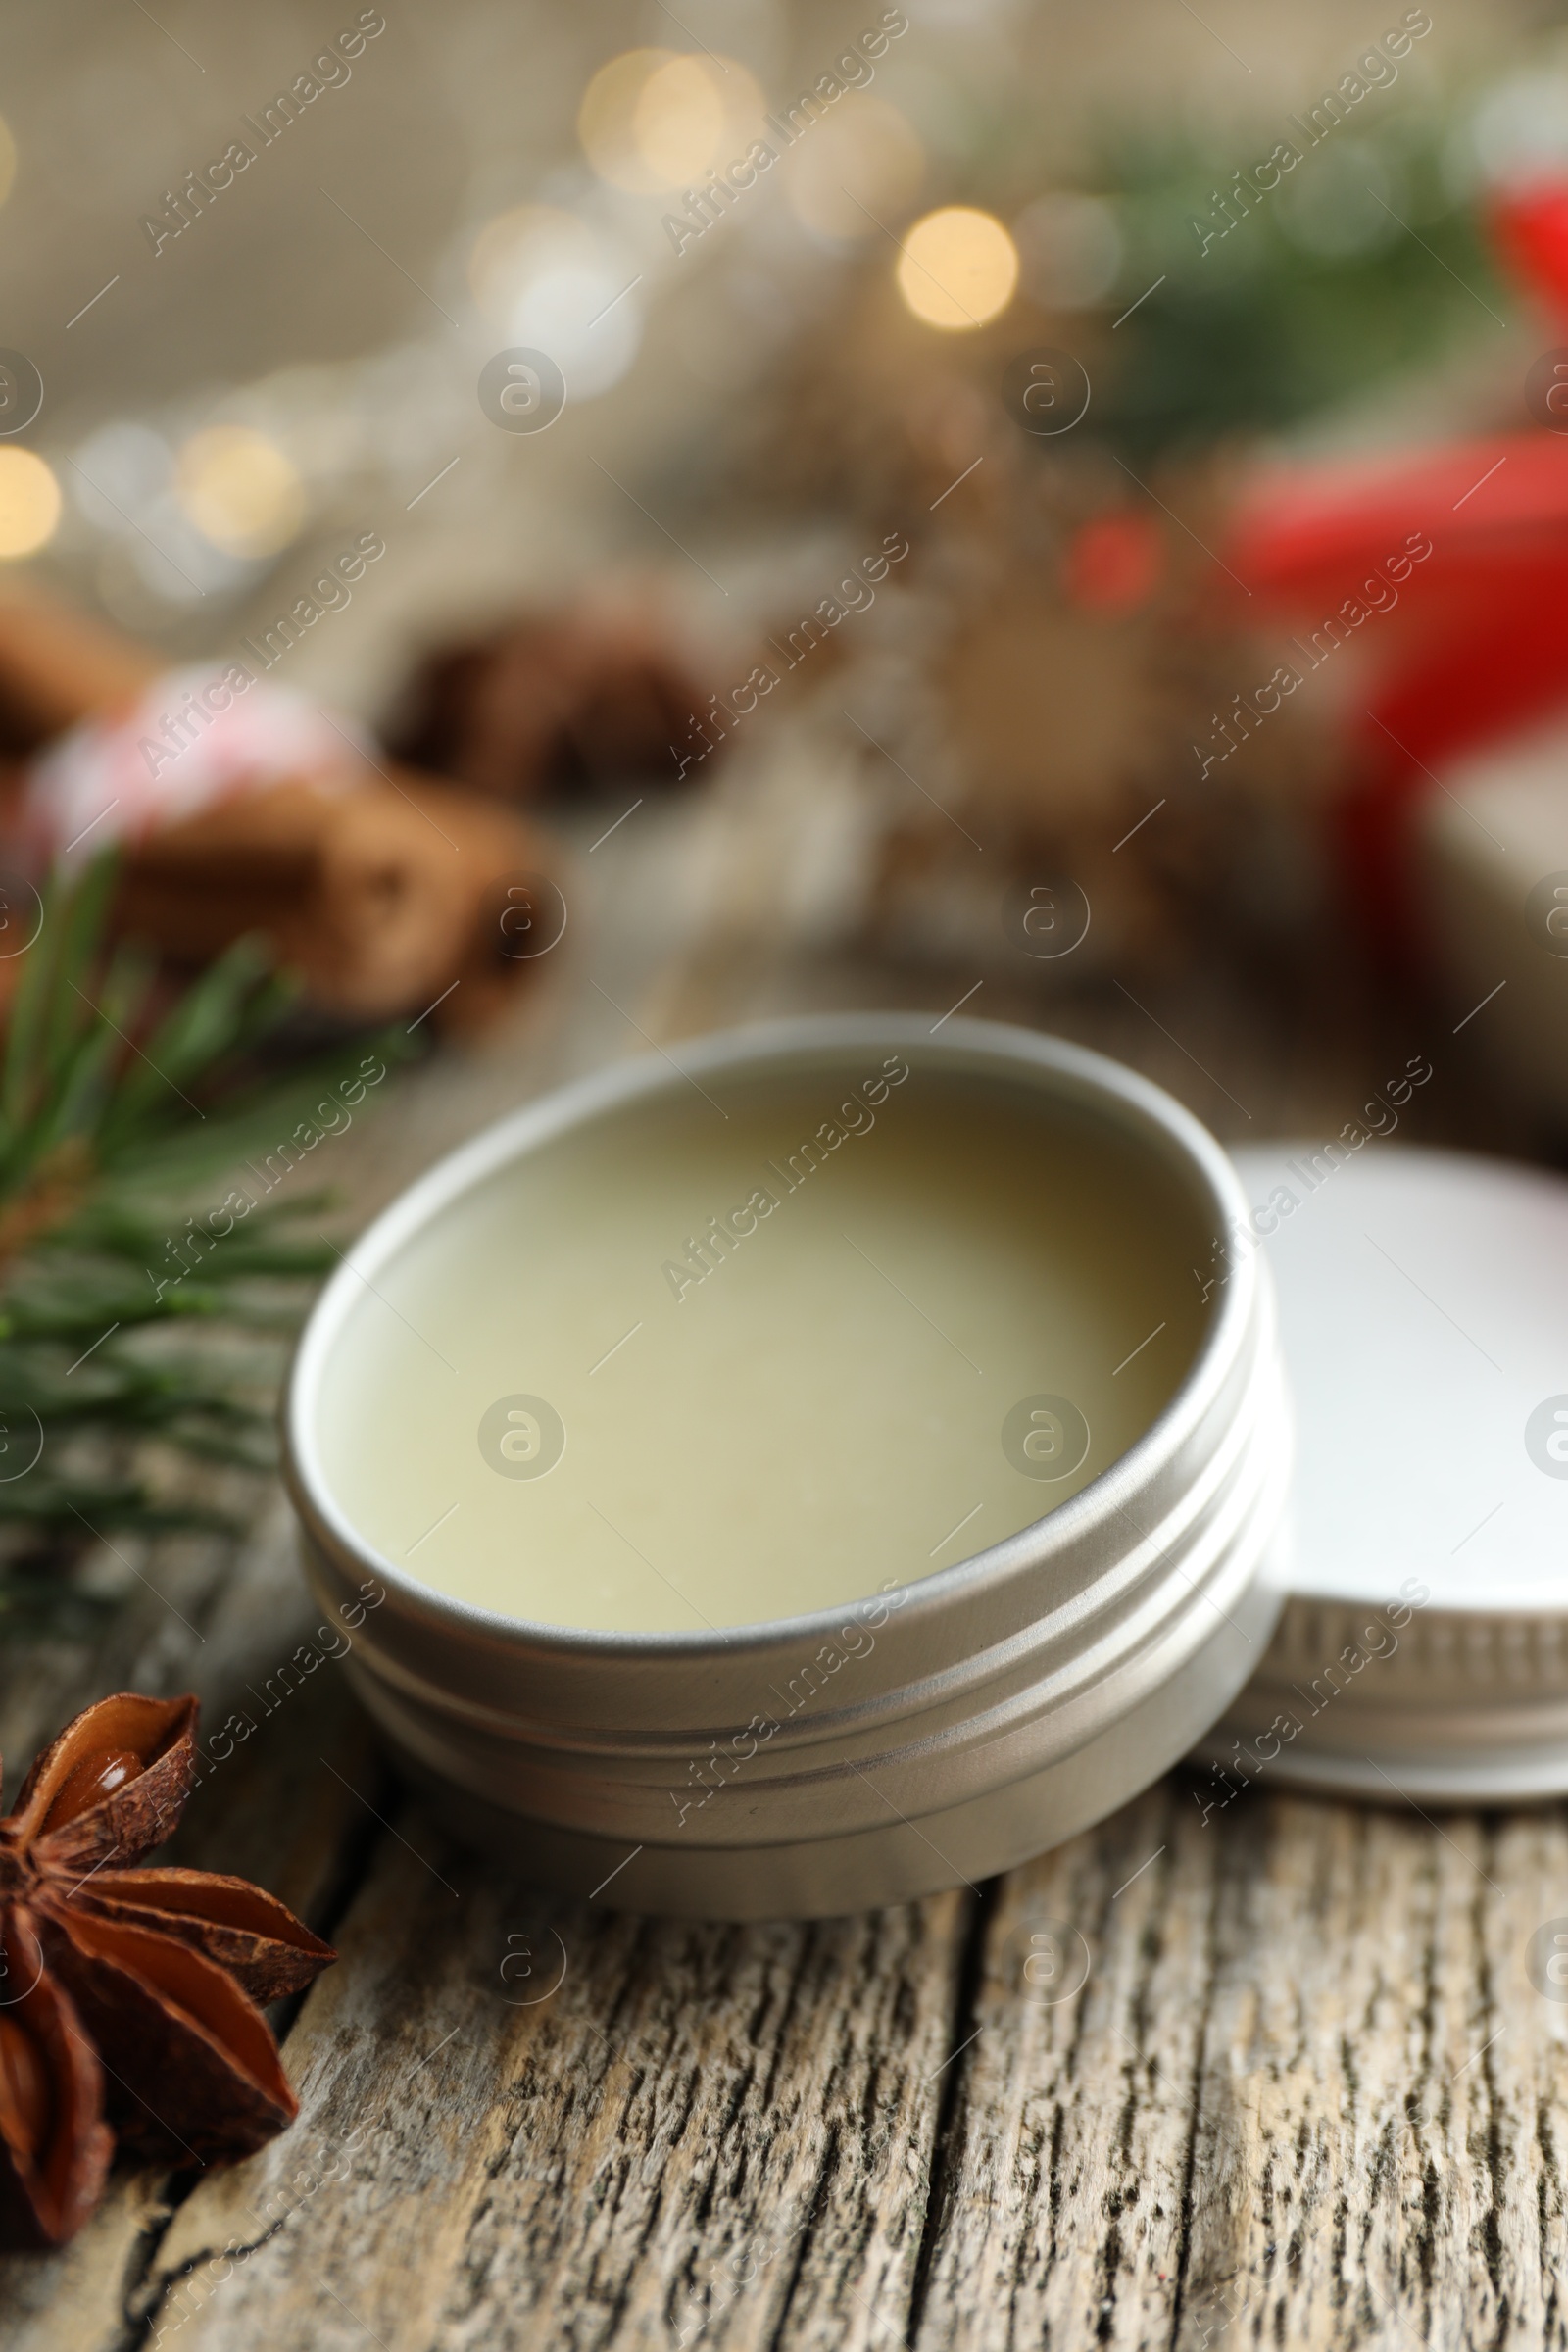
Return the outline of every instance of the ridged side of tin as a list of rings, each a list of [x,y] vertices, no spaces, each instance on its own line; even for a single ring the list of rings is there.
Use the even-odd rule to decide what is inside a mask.
[[[475,1182],[581,1118],[684,1083],[664,1065],[634,1064],[572,1089],[480,1138],[416,1187],[355,1249],[357,1272],[329,1285],[302,1346],[290,1391],[286,1452],[311,1579],[325,1602],[348,1598],[371,1571],[388,1594],[359,1634],[350,1669],[376,1720],[462,1832],[501,1840],[554,1881],[585,1894],[614,1870],[604,1898],[631,1907],[725,1917],[829,1914],[973,1879],[1045,1848],[1126,1799],[1188,1749],[1255,1670],[1266,1648],[1284,1585],[1274,1548],[1288,1471],[1288,1423],[1267,1268],[1253,1256],[1235,1269],[1188,1380],[1151,1431],[1090,1487],[1021,1533],[877,1604],[704,1636],[603,1637],[524,1624],[444,1599],[368,1549],[333,1508],[313,1450],[311,1400],[356,1280],[368,1275]],[[1223,1233],[1246,1208],[1234,1171],[1202,1129],[1157,1089],[1097,1055],[1032,1033],[957,1021],[935,1039],[922,1019],[893,1014],[776,1024],[685,1049],[686,1066],[700,1077],[839,1075],[869,1049],[900,1051],[914,1067],[976,1075],[1095,1108],[1155,1151]],[[853,1654],[811,1690],[811,1662],[852,1623],[861,1629]],[[805,1689],[809,1704],[775,1707],[770,1695]],[[747,1739],[763,1714],[774,1722],[765,1739]]]
[[[1238,1785],[1256,1779],[1381,1799],[1469,1804],[1559,1800],[1568,1779],[1568,1629],[1560,1612],[1518,1610],[1493,1617],[1409,1604],[1394,1592],[1384,1604],[1296,1595],[1289,1600],[1259,1674],[1198,1746],[1199,1757],[1219,1767]]]

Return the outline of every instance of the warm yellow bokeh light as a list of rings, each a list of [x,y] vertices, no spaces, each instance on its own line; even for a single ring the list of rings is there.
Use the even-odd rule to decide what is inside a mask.
[[[905,210],[916,196],[924,171],[925,153],[915,130],[898,108],[879,97],[866,95],[817,122],[810,139],[789,151],[784,168],[789,202],[805,227],[838,241],[877,234],[878,227]]]
[[[639,49],[620,54],[598,71],[589,83],[578,113],[578,136],[588,160],[602,179],[634,193],[651,193],[663,186],[638,153],[632,130],[638,102],[654,74],[676,60],[672,52],[660,49]]]
[[[36,453],[24,449],[0,448],[0,559],[15,560],[31,555],[47,543],[57,527],[62,508],[61,490],[51,467]]]
[[[948,330],[967,330],[985,324],[1007,307],[1018,279],[1019,260],[1013,241],[1002,223],[987,212],[965,207],[947,207],[922,217],[906,235],[896,276],[901,294],[910,311],[926,323]]]
[[[580,217],[563,209],[540,205],[524,205],[496,216],[479,230],[468,262],[468,281],[475,304],[485,318],[500,331],[509,331],[513,313],[529,283],[544,271],[572,266],[591,267],[599,250],[595,234]]]
[[[594,171],[612,185],[636,194],[662,193],[699,182],[705,173],[742,154],[760,124],[764,109],[760,87],[746,70],[734,61],[641,48],[613,58],[591,79],[579,110],[577,133]]]
[[[637,155],[664,186],[677,187],[698,180],[705,172],[727,159],[725,148],[726,109],[716,74],[704,59],[681,55],[659,69],[644,84],[633,111],[631,132]]]
[[[276,554],[295,537],[305,516],[306,501],[299,474],[284,453],[263,435],[240,425],[219,425],[199,431],[178,453],[175,489],[182,510],[205,537],[224,553],[249,559]]]

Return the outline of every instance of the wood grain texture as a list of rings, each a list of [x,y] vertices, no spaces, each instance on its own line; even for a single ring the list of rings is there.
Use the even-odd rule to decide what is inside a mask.
[[[1525,1947],[1568,1877],[1568,1836],[1556,1815],[1436,1822],[1256,1791],[1206,1828],[1179,1775],[1069,1845],[986,1888],[842,1922],[736,1928],[651,1923],[564,1906],[451,1849],[380,1781],[342,1690],[312,1694],[313,1731],[355,1785],[333,1832],[361,1871],[335,1927],[344,1962],[310,1994],[285,2042],[302,2122],[256,2160],[189,2182],[127,2173],[75,2247],[53,2260],[0,2265],[4,2352],[156,2342],[246,2352],[288,2333],[309,2344],[660,2346],[1371,2345],[1559,2344],[1565,2233],[1560,2119],[1568,2077],[1566,2019],[1524,1976]],[[303,1806],[270,1875],[285,1886],[312,1826]]]
[[[1010,1876],[1001,1889],[967,2069],[931,2236],[939,2250],[918,2340],[923,2344],[1349,2345],[1560,2343],[1564,2218],[1556,2115],[1568,2084],[1568,2013],[1541,1996],[1524,1971],[1530,1936],[1552,1911],[1568,1849],[1558,1815],[1440,1821],[1258,1791],[1205,1826],[1180,1775],[1074,1844]],[[1065,1920],[1086,1936],[1095,1966],[1077,2000],[1041,2011],[1020,1974],[1031,1919]],[[1156,1856],[1120,1893],[1120,1876]]]
[[[55,2257],[0,2260],[0,2352],[250,2352],[279,2345],[394,2351],[779,2352],[1259,2347],[1563,2346],[1568,2009],[1536,1989],[1525,1967],[1534,1931],[1568,1908],[1568,1824],[1562,1808],[1471,1819],[1308,1801],[1264,1781],[1220,1810],[1179,1773],[1066,1846],[986,1886],[843,1922],[732,1928],[647,1922],[552,1902],[520,1877],[454,1850],[395,1787],[332,1660],[284,1696],[276,1673],[314,1624],[280,1495],[247,1487],[248,1539],[125,1544],[94,1566],[116,1602],[91,1640],[9,1642],[0,1660],[0,1740],[13,1788],[32,1750],[86,1698],[117,1687],[200,1690],[209,1730],[241,1708],[254,1729],[203,1781],[172,1856],[247,1873],[290,1900],[344,1957],[279,2024],[302,2119],[278,2143],[233,2171],[165,2177],[124,2169],[77,2242]],[[965,974],[891,972],[801,926],[811,893],[791,871],[776,783],[746,818],[741,775],[706,801],[647,811],[582,866],[582,929],[541,997],[484,1049],[416,1072],[382,1120],[346,1138],[332,1173],[367,1214],[439,1150],[533,1091],[658,1037],[807,1004],[954,1004]],[[1309,1019],[1275,997],[1175,977],[1135,1005],[1112,989],[986,990],[970,1009],[1051,1025],[1152,1070],[1224,1133],[1335,1130],[1417,1016],[1317,994]],[[1475,1076],[1443,1067],[1421,1113],[1434,1140],[1499,1140]]]

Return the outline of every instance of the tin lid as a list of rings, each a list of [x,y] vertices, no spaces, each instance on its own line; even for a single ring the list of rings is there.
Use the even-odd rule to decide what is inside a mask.
[[[1224,1279],[1238,1256],[1262,1250],[1277,1279],[1286,1365],[1298,1424],[1289,1601],[1261,1669],[1200,1750],[1234,1779],[1270,1776],[1377,1797],[1464,1802],[1544,1797],[1568,1790],[1568,1181],[1536,1169],[1364,1136],[1360,1146],[1265,1145],[1234,1152],[1252,1216],[1216,1253],[1213,1279]]]

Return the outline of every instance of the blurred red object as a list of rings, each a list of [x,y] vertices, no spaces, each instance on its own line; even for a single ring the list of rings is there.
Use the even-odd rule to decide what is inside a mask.
[[[1366,713],[1369,756],[1380,757],[1369,738],[1380,720],[1399,738],[1413,762],[1446,758],[1568,698],[1568,438],[1523,433],[1454,444],[1401,464],[1339,467],[1259,485],[1233,529],[1223,560],[1252,593],[1254,613],[1324,624],[1376,578],[1389,558],[1414,537],[1430,541],[1431,552],[1396,589],[1403,620],[1386,633],[1387,653]]]
[[[1146,603],[1159,583],[1164,570],[1164,541],[1155,519],[1144,510],[1129,509],[1094,516],[1075,531],[1067,548],[1063,577],[1067,596],[1083,609],[1115,613],[1132,611]]]
[[[1406,962],[1421,947],[1408,888],[1406,848],[1413,808],[1438,784],[1437,767],[1544,716],[1568,699],[1568,415],[1558,424],[1552,353],[1545,353],[1542,382],[1527,389],[1540,429],[1451,443],[1401,461],[1376,460],[1261,480],[1243,505],[1220,560],[1250,590],[1249,613],[1322,630],[1387,572],[1389,557],[1420,538],[1431,548],[1396,586],[1397,619],[1380,592],[1378,628],[1361,641],[1372,674],[1363,709],[1348,724],[1353,779],[1339,810],[1349,879],[1386,956]],[[1497,257],[1568,338],[1568,176],[1542,175],[1490,193],[1484,215]]]
[[[1537,295],[1566,330],[1568,326],[1568,179],[1543,178],[1494,192],[1487,207],[1488,225],[1494,246],[1517,279]]]
[[[1434,770],[1463,753],[1524,726],[1568,699],[1568,439],[1544,432],[1524,432],[1449,445],[1406,461],[1333,467],[1259,484],[1234,524],[1221,560],[1251,593],[1249,613],[1321,631],[1380,581],[1381,620],[1360,639],[1373,673],[1362,711],[1348,725],[1354,776],[1340,811],[1349,878],[1378,941],[1393,958],[1407,961],[1418,947],[1404,881],[1404,849],[1412,807],[1438,782]],[[1389,576],[1389,558],[1422,541],[1431,548],[1396,586]]]

